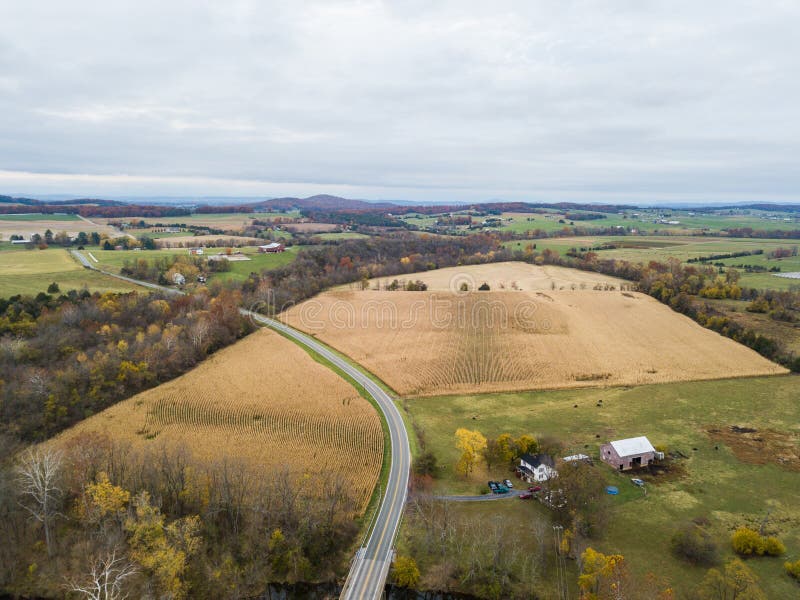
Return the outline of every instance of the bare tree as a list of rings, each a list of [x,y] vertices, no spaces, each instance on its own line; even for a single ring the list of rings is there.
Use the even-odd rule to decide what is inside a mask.
[[[129,591],[126,591],[125,582],[137,573],[135,566],[122,557],[116,557],[116,550],[112,550],[104,556],[96,559],[92,563],[89,574],[85,582],[79,583],[72,581],[68,582],[67,589],[71,592],[79,594],[83,597],[92,600],[123,600],[129,596]]]
[[[62,497],[62,491],[59,485],[62,472],[62,452],[50,449],[32,448],[22,454],[16,469],[18,488],[25,501],[20,503],[31,515],[34,519],[43,524],[48,555],[52,557],[52,526],[54,519],[58,516],[60,504]]]

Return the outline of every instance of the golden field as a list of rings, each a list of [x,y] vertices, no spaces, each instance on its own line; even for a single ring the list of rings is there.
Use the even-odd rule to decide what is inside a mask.
[[[383,289],[395,279],[399,281],[421,281],[427,284],[429,291],[446,291],[459,292],[462,283],[466,283],[469,291],[475,291],[482,283],[487,283],[493,291],[536,291],[568,289],[590,289],[597,285],[613,285],[618,288],[622,285],[628,285],[623,280],[601,274],[552,266],[538,266],[520,262],[506,262],[452,267],[400,276],[370,279],[370,289]]]
[[[744,346],[704,328],[648,296],[619,289],[619,281],[569,269],[512,263],[440,270],[407,277],[429,283],[428,292],[338,290],[324,293],[287,311],[282,318],[289,324],[312,334],[367,367],[400,394],[417,396],[611,385],[627,385],[785,373],[784,369]],[[455,293],[449,291],[452,280],[488,281],[495,291],[502,281],[506,291]],[[514,281],[522,291],[508,291]]]
[[[62,444],[79,434],[95,431],[107,434],[117,441],[130,443],[134,448],[188,446],[195,457],[213,463],[227,457],[245,461],[264,476],[272,469],[286,467],[295,475],[339,474],[346,480],[349,491],[362,509],[366,506],[378,478],[383,460],[383,436],[380,419],[375,409],[350,385],[328,368],[314,361],[302,348],[270,330],[260,330],[235,344],[215,354],[189,373],[124,401],[76,425],[56,438],[55,444]]]

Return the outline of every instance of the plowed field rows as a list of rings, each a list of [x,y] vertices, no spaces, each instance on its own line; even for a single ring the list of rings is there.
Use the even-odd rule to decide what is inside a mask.
[[[431,395],[577,387],[596,385],[624,385],[784,373],[784,369],[744,346],[704,328],[648,296],[619,289],[620,281],[560,268],[504,263],[427,272],[417,277],[429,284],[428,292],[328,291],[284,313],[285,322],[314,335],[369,368],[402,395]],[[507,282],[501,291],[452,293],[452,281]],[[512,282],[528,291],[510,291]]]

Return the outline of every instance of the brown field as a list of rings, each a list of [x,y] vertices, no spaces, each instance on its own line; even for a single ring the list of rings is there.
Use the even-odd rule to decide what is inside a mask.
[[[64,231],[71,236],[75,236],[82,231],[87,233],[96,232],[114,237],[121,235],[117,230],[107,225],[84,219],[65,220],[51,219],[44,216],[27,220],[17,220],[3,219],[0,214],[0,239],[7,240],[13,235],[22,235],[24,239],[28,239],[35,234],[43,235],[47,229],[51,230],[54,235]]]
[[[462,283],[467,283],[469,291],[475,291],[482,283],[488,283],[492,291],[518,291],[590,289],[597,285],[613,285],[618,288],[627,283],[622,280],[600,274],[551,266],[537,266],[519,262],[506,262],[453,267],[395,277],[376,278],[370,281],[370,289],[384,289],[392,280],[405,281],[422,281],[427,284],[429,291],[447,291],[458,292]]]
[[[383,456],[383,436],[380,419],[375,409],[346,382],[328,368],[314,361],[304,350],[274,332],[262,330],[219,352],[185,375],[126,400],[82,422],[58,436],[55,443],[64,443],[78,434],[93,431],[104,432],[118,441],[131,443],[135,448],[187,446],[200,460],[214,461],[227,457],[244,460],[260,471],[287,466],[294,475],[341,474],[362,509],[366,506],[380,473]]]
[[[285,312],[284,321],[312,334],[369,368],[401,395],[431,395],[580,387],[595,385],[627,385],[785,373],[784,369],[744,346],[704,328],[646,295],[625,291],[595,290],[591,274],[553,267],[533,269],[526,275],[520,264],[484,265],[476,279],[498,282],[516,280],[525,291],[478,292],[457,294],[447,291],[458,268],[420,274],[419,278],[433,286],[427,292],[335,291],[325,293]],[[558,289],[553,291],[547,281],[556,282]]]
[[[270,242],[258,238],[241,236],[219,235],[205,235],[195,236],[189,235],[158,238],[156,233],[156,245],[160,248],[182,247],[195,246],[202,246],[208,243],[215,243],[219,240],[224,240],[229,246],[257,245]]]

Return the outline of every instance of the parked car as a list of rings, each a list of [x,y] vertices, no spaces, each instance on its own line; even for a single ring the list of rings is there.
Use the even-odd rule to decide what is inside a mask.
[[[542,491],[542,487],[538,485],[534,486],[530,486],[528,489],[529,492],[536,493]]]
[[[506,487],[510,488],[510,489],[514,487],[512,482],[508,479],[505,479],[503,483],[504,483]]]
[[[524,492],[520,494],[519,494],[518,498],[522,500],[532,499],[533,494],[529,492]]]
[[[496,492],[498,486],[497,482],[493,481],[489,481],[488,483],[488,487],[490,488],[492,492]]]
[[[504,494],[509,493],[509,490],[506,486],[502,485],[498,485],[496,491],[495,489],[495,493],[502,494]]]
[[[642,480],[637,478],[632,478],[631,481],[633,484],[639,487],[643,487],[645,484],[646,483]]]

